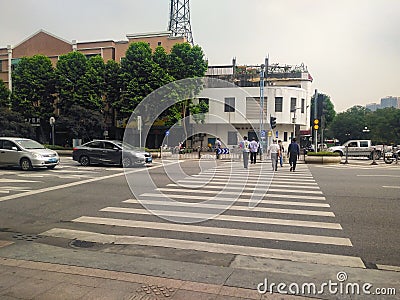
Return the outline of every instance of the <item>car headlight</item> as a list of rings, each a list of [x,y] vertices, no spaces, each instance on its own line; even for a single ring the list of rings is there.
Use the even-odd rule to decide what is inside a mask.
[[[41,154],[35,153],[34,152],[33,156],[38,159],[42,159],[43,158]]]

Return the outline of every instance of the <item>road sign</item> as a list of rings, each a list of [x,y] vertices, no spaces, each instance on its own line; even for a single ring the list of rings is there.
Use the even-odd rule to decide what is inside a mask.
[[[280,132],[276,131],[276,138],[279,138],[279,133]]]
[[[217,150],[217,154],[229,154],[229,148],[220,148],[218,149]]]
[[[169,136],[170,132],[168,129],[165,134],[165,136]]]
[[[266,132],[264,131],[266,130],[261,130],[261,137],[265,137]]]

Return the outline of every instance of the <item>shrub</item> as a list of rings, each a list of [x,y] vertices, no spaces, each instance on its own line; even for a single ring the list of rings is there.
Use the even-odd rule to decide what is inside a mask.
[[[332,152],[325,151],[321,151],[319,152],[308,152],[307,155],[310,156],[338,156],[341,154]]]

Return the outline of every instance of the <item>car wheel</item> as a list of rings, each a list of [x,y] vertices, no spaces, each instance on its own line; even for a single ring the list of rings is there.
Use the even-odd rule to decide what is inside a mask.
[[[124,157],[122,160],[122,166],[125,168],[127,168],[131,166],[132,164],[131,159],[127,157]]]
[[[90,165],[90,161],[89,157],[84,155],[85,156],[81,156],[79,160],[80,164],[83,166],[88,166]]]
[[[30,160],[27,158],[22,158],[20,162],[21,169],[24,171],[28,171],[32,169],[32,165]]]

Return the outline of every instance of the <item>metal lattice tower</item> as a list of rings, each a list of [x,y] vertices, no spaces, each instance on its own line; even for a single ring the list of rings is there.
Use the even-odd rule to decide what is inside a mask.
[[[171,36],[175,37],[178,36],[185,36],[188,42],[193,45],[193,40],[190,21],[190,17],[189,0],[170,0],[170,19],[169,23],[168,30],[171,31]]]

